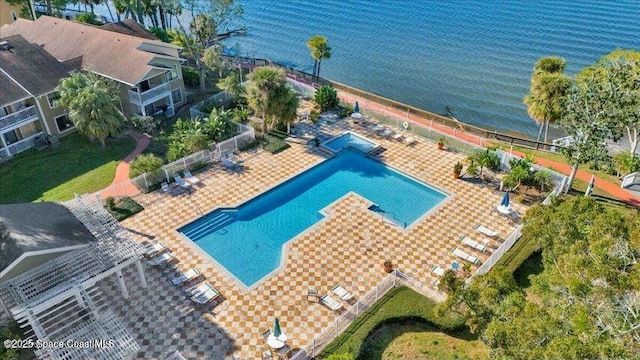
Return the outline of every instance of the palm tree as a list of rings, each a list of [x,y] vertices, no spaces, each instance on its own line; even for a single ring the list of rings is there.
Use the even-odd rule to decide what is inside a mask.
[[[562,111],[562,102],[570,85],[570,78],[563,73],[566,63],[564,59],[557,57],[547,57],[540,59],[536,62],[531,80],[531,85],[530,90],[523,100],[527,106],[529,115],[537,122],[540,127],[537,139],[539,142],[543,129],[545,129],[545,134],[544,141],[548,142],[548,128],[550,123],[554,123],[560,118]]]
[[[250,108],[257,114],[261,116],[263,120],[262,129],[264,135],[267,131],[267,126],[273,124],[276,113],[274,112],[275,104],[281,100],[273,97],[283,95],[283,92],[277,93],[280,88],[286,87],[286,76],[284,70],[271,66],[266,66],[255,69],[249,76],[249,84],[246,89],[247,93],[247,101]]]
[[[232,71],[228,76],[219,80],[217,84],[218,88],[228,93],[233,99],[240,97],[244,92],[244,88],[241,84],[238,72]]]
[[[328,44],[328,40],[323,36],[317,35],[308,40],[307,45],[311,52],[311,55],[314,60],[313,76],[319,76],[320,72],[321,61],[324,59],[329,59],[331,56],[331,49]]]
[[[56,105],[64,108],[68,113],[70,118],[79,132],[84,134],[90,138],[99,140],[103,147],[105,146],[105,139],[110,136],[115,136],[120,130],[125,120],[124,116],[117,106],[118,98],[115,86],[95,76],[82,73],[75,73],[70,77],[62,80],[56,89],[60,95]]]

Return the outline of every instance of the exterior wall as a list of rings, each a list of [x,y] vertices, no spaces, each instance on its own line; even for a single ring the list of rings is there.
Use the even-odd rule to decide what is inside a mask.
[[[131,87],[127,84],[119,83],[118,92],[120,100],[121,109],[124,115],[128,118],[134,117],[134,114],[138,112],[137,106],[131,103],[129,99],[129,95],[128,91]]]
[[[0,0],[0,26],[13,23],[15,21],[13,18],[13,13],[18,17],[20,17],[21,10],[21,6],[10,5],[4,0]]]
[[[56,118],[66,113],[63,108],[55,107],[51,107],[48,100],[46,94],[37,99],[40,106],[41,112],[41,119],[46,122],[47,126],[49,130],[49,135],[59,137],[63,137],[68,135],[76,131],[74,127],[69,128],[60,130],[56,122]]]

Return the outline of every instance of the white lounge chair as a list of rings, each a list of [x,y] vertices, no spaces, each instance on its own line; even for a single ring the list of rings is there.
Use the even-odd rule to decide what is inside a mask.
[[[377,134],[380,135],[378,136],[385,138],[393,134],[393,131],[389,129],[385,129]]]
[[[163,182],[161,185],[161,187],[164,193],[170,193],[171,191],[171,189],[167,182]]]
[[[207,285],[208,289],[201,293],[192,296],[191,299],[194,302],[198,304],[205,304],[211,301],[216,298],[220,295],[220,292],[215,288],[208,283],[204,284]]]
[[[451,254],[459,258],[470,262],[474,264],[476,264],[480,261],[477,257],[470,255],[459,249],[456,248],[452,249]]]
[[[343,304],[333,298],[328,294],[325,294],[320,300],[321,303],[326,306],[330,309],[334,311],[336,311],[340,310],[343,306]]]
[[[486,252],[486,246],[481,244],[474,240],[466,236],[462,236],[464,237],[461,237],[461,241],[463,244],[473,248],[482,252]]]
[[[145,254],[147,257],[152,257],[158,254],[166,249],[166,248],[163,243],[159,242],[152,244],[148,243],[150,242],[146,242],[142,245],[144,245],[146,251]]]
[[[413,144],[417,142],[417,140],[412,137],[405,137],[403,141],[404,145],[406,145],[408,146]]]
[[[333,287],[332,292],[343,300],[348,302],[354,298],[354,296],[339,285],[337,285]]]
[[[185,289],[185,293],[186,292],[188,296],[196,296],[201,294],[209,290],[212,286],[210,283],[206,282],[207,283],[203,283]]]
[[[372,131],[377,132],[381,131],[385,129],[385,127],[379,124],[376,125],[371,128]]]
[[[193,185],[200,183],[201,183],[200,179],[192,175],[189,170],[186,170],[185,169],[184,174],[185,179]]]
[[[174,179],[178,185],[185,189],[190,187],[190,185],[185,182],[180,176],[181,175],[176,174],[174,177]]]
[[[169,280],[172,285],[176,286],[181,285],[198,277],[201,274],[195,269],[192,268],[185,272],[181,272],[176,276],[173,278]]]
[[[399,133],[397,133],[393,135],[392,138],[397,141],[401,141],[403,138],[403,134]]]
[[[170,252],[165,252],[153,258],[152,258],[147,261],[149,265],[154,266],[159,266],[164,265],[173,260],[175,256]]]
[[[497,232],[490,229],[481,224],[476,227],[476,231],[477,231],[489,237],[494,238],[498,236],[498,234]]]
[[[443,276],[445,272],[445,270],[436,265],[430,270],[438,276]]]

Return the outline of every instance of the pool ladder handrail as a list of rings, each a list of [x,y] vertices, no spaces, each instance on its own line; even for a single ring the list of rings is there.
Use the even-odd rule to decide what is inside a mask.
[[[195,206],[197,212],[202,216],[204,216],[204,214],[201,209],[197,206]]]

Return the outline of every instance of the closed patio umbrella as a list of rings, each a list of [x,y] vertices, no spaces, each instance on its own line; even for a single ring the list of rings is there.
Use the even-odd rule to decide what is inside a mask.
[[[356,100],[354,108],[354,112],[358,113],[360,112],[358,100],[357,102]]]
[[[275,318],[273,332],[269,335],[267,339],[267,343],[271,348],[275,349],[279,349],[284,347],[287,340],[287,336],[282,332],[279,322],[279,318]]]
[[[503,206],[504,208],[508,208],[510,203],[509,198],[509,191],[506,191],[504,195],[500,204],[500,206]]]

